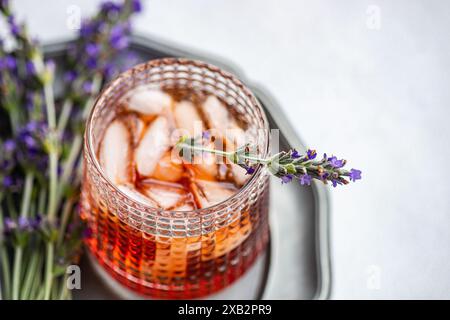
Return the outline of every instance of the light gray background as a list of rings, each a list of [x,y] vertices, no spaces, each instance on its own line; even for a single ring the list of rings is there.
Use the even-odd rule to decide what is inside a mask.
[[[249,78],[266,86],[279,101],[300,135],[311,147],[347,158],[350,165],[362,169],[364,181],[332,191],[332,241],[334,277],[332,298],[450,298],[450,188],[448,170],[450,163],[449,136],[450,78],[450,1],[364,0],[345,1],[177,0],[145,1],[146,10],[135,22],[137,32],[156,36],[227,58],[241,67]],[[93,12],[98,1],[86,0],[14,0],[20,18],[26,18],[32,32],[47,42],[75,34],[67,26],[67,7],[72,4],[79,6],[83,16]]]

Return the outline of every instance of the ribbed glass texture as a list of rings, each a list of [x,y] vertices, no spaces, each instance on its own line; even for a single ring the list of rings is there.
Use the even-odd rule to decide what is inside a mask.
[[[216,67],[203,62],[184,59],[169,58],[149,61],[125,72],[107,86],[99,96],[89,117],[85,136],[84,155],[84,177],[82,186],[81,215],[91,230],[91,236],[86,239],[86,244],[93,257],[115,278],[129,288],[148,297],[161,298],[191,298],[204,296],[220,290],[238,279],[252,264],[266,246],[268,239],[268,216],[269,188],[267,174],[259,167],[249,181],[239,192],[227,200],[212,207],[190,211],[166,211],[143,205],[131,199],[110,182],[102,170],[96,156],[103,133],[109,123],[116,115],[118,101],[130,90],[143,84],[165,89],[181,88],[200,91],[215,95],[223,101],[252,129],[260,129],[259,149],[262,156],[267,156],[269,148],[269,128],[264,112],[252,93],[234,76]]]

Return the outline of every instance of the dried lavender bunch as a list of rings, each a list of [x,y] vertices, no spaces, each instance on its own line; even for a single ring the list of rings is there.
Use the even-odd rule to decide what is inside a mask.
[[[120,4],[109,1],[102,4],[98,14],[84,22],[78,38],[73,44],[64,60],[57,66],[64,66],[66,84],[63,96],[54,98],[53,85],[56,65],[51,61],[45,61],[38,43],[30,38],[26,26],[18,23],[10,8],[8,0],[0,0],[0,16],[4,17],[14,44],[13,50],[6,52],[0,38],[0,143],[0,241],[0,298],[11,299],[62,299],[71,297],[65,282],[65,272],[67,265],[73,263],[79,252],[82,228],[74,213],[78,200],[81,162],[80,156],[84,118],[89,111],[95,95],[106,77],[111,76],[119,66],[110,63],[127,47],[130,30],[129,17],[142,9],[139,0],[126,0]]]
[[[294,180],[298,180],[301,185],[310,185],[313,179],[319,180],[326,184],[330,182],[335,187],[338,185],[344,185],[350,183],[347,179],[354,181],[361,179],[361,171],[353,168],[349,171],[342,168],[346,165],[346,160],[340,160],[334,156],[329,157],[325,153],[321,159],[316,160],[317,154],[315,150],[308,149],[305,154],[301,154],[295,149],[278,153],[268,158],[261,158],[256,151],[256,147],[248,144],[236,149],[236,151],[227,151],[217,150],[205,147],[203,142],[205,135],[200,138],[190,138],[186,136],[182,137],[178,142],[176,146],[182,156],[189,161],[192,161],[194,156],[204,153],[210,153],[225,157],[229,162],[237,164],[247,171],[247,174],[254,174],[257,165],[263,165],[274,176],[281,179],[282,184],[288,183]]]

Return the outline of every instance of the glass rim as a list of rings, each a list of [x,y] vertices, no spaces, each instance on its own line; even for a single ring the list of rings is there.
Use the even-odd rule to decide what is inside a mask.
[[[193,214],[197,216],[201,216],[212,213],[216,208],[218,212],[226,203],[235,201],[250,192],[251,188],[262,178],[266,175],[261,164],[258,164],[254,172],[251,177],[236,193],[220,202],[208,207],[191,210],[170,210],[153,207],[143,202],[137,201],[125,193],[114,183],[108,177],[101,166],[97,157],[93,143],[93,124],[94,116],[100,107],[101,98],[108,92],[112,90],[123,81],[131,77],[139,70],[164,65],[168,66],[176,64],[191,65],[207,69],[212,72],[217,72],[222,76],[230,81],[240,89],[251,102],[252,107],[259,109],[263,122],[264,129],[267,133],[267,138],[264,142],[263,158],[270,154],[270,128],[266,113],[255,96],[248,87],[243,84],[235,75],[216,66],[199,60],[183,58],[161,58],[150,60],[146,62],[138,64],[131,68],[121,73],[112,80],[108,82],[97,96],[88,116],[86,125],[84,143],[85,147],[92,162],[102,179],[118,193],[131,202],[136,203],[147,211],[153,212],[156,214],[164,213],[181,215],[186,218]]]

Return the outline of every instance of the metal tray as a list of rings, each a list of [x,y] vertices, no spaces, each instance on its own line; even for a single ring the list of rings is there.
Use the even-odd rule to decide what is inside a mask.
[[[271,200],[270,215],[271,237],[269,249],[245,275],[234,284],[209,298],[232,299],[328,299],[331,291],[331,269],[329,235],[329,214],[330,210],[327,189],[316,181],[311,187],[303,187],[295,183],[281,186],[279,180],[272,180],[271,185]],[[254,93],[264,108],[269,119],[271,128],[280,129],[280,149],[285,150],[293,146],[300,150],[304,149],[304,145],[276,102],[264,88],[247,80],[243,72],[231,63],[210,55],[196,53],[162,41],[134,35],[131,42],[131,49],[144,61],[162,57],[184,57],[202,60],[218,66],[237,75]],[[82,275],[82,289],[74,292],[74,299],[105,299],[134,298],[138,297],[122,287],[85,255],[81,265]],[[57,59],[66,50],[68,41],[63,41],[45,46],[46,56]]]

